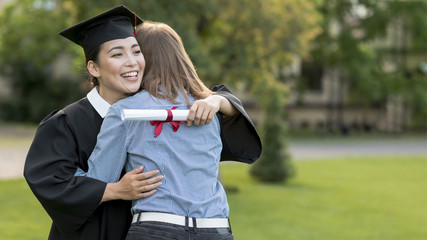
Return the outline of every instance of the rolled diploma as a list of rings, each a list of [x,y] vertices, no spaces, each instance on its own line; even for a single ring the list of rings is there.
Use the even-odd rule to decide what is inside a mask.
[[[123,109],[121,113],[121,117],[123,121],[131,120],[144,121],[164,121],[166,120],[168,115],[166,110],[141,109]],[[186,121],[189,113],[189,110],[171,110],[172,112],[172,121]]]

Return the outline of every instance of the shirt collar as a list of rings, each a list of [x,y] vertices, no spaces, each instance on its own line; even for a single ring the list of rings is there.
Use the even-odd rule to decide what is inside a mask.
[[[100,96],[98,92],[97,87],[95,87],[87,94],[87,98],[91,104],[102,118],[103,118],[106,116],[111,105]]]

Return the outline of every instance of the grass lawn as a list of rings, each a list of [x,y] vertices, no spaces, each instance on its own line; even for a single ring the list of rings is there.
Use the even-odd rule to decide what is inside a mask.
[[[249,166],[242,164],[225,164],[221,166],[222,176],[227,186],[238,187],[238,193],[228,193],[231,214],[230,216],[235,238],[241,240],[267,240],[271,239],[312,240],[366,240],[370,239],[381,240],[415,240],[427,239],[427,157],[401,157],[397,158],[361,158],[295,162],[298,175],[287,184],[265,184],[257,183],[248,176]],[[47,239],[50,220],[27,186],[24,180],[0,181],[0,239]]]
[[[18,180],[6,180],[0,181],[0,239],[15,240],[32,240],[41,239],[46,240],[48,236],[51,221],[50,219],[34,196],[23,178]]]
[[[427,157],[421,158],[402,157],[398,158],[341,159],[317,161],[300,161],[295,163],[298,172],[297,177],[287,184],[266,185],[254,182],[248,175],[248,167],[242,164],[227,165],[222,167],[223,180],[228,184],[238,188],[239,192],[235,194],[228,194],[231,222],[236,239],[248,240],[252,239],[333,240],[366,240],[370,239],[381,240],[416,240],[427,239]]]

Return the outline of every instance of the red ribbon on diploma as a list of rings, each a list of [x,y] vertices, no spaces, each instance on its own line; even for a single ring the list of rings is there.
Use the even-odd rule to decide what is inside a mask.
[[[179,124],[184,122],[186,121],[172,121],[173,117],[172,110],[176,109],[177,108],[176,106],[171,109],[167,109],[167,117],[165,121],[150,121],[151,125],[156,126],[154,130],[155,136],[155,138],[160,135],[160,134],[162,131],[163,123],[168,122],[172,125],[173,131],[175,132],[179,129],[180,125]]]

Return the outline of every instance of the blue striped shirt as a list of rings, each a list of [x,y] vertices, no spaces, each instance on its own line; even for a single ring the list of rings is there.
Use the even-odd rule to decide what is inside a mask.
[[[123,99],[112,105],[103,123],[97,139],[97,144],[88,161],[89,171],[85,172],[80,169],[76,171],[76,176],[86,176],[110,183],[119,181],[123,167],[128,171],[144,165],[144,171],[159,170],[164,177],[162,185],[154,195],[146,198],[133,201],[132,212],[147,211],[164,212],[183,216],[207,218],[219,218],[228,217],[229,209],[224,189],[218,179],[219,162],[222,146],[219,121],[216,115],[211,124],[187,127],[185,123],[181,124],[177,132],[173,132],[171,123],[164,123],[162,133],[155,139],[154,128],[149,121],[121,121],[121,109],[170,109],[175,106],[179,109],[188,109],[184,96],[177,97],[178,104],[173,104],[166,100],[153,97],[144,90],[131,97]],[[194,99],[189,95],[192,104]]]

